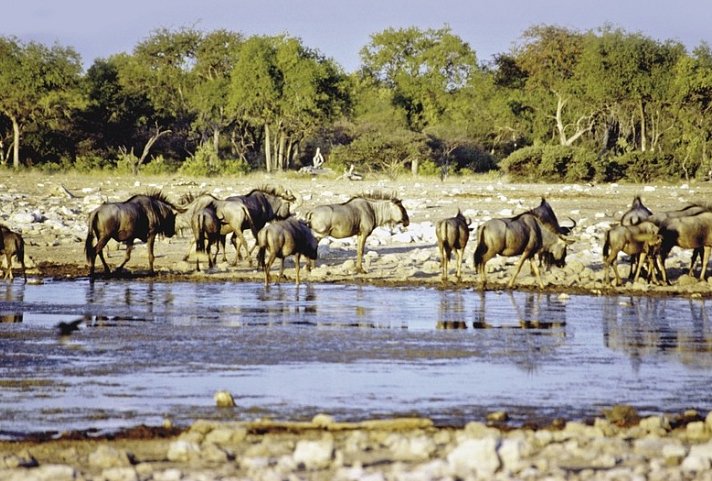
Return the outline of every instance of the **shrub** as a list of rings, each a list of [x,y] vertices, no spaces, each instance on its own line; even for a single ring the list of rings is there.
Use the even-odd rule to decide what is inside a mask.
[[[596,174],[596,158],[595,154],[583,148],[556,145],[558,146],[533,146],[525,147],[514,152],[501,162],[501,169],[515,180],[539,180],[576,182],[592,180]]]

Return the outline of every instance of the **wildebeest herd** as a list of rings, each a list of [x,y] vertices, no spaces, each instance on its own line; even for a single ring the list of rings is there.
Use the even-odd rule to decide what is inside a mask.
[[[296,282],[300,284],[300,258],[306,256],[308,270],[315,266],[319,240],[325,237],[340,238],[356,236],[356,272],[362,273],[366,240],[376,227],[387,225],[408,227],[410,220],[402,201],[395,196],[381,192],[358,195],[340,204],[319,205],[299,216],[295,211],[302,197],[282,187],[267,186],[252,190],[247,194],[221,199],[207,193],[185,195],[173,204],[161,190],[133,196],[126,201],[104,203],[90,213],[84,249],[90,277],[94,276],[96,256],[100,258],[106,273],[112,272],[102,252],[110,239],[126,245],[125,259],[116,269],[122,270],[130,258],[134,240],[139,239],[147,244],[149,272],[154,272],[154,245],[156,236],[172,237],[180,227],[176,225],[180,216],[192,231],[193,239],[185,258],[189,258],[195,245],[196,270],[200,270],[199,258],[206,258],[210,268],[215,265],[220,249],[226,262],[226,239],[229,234],[235,250],[234,266],[244,257],[252,266],[253,249],[258,248],[256,259],[264,274],[265,286],[270,283],[270,270],[277,257],[281,260],[279,279],[284,276],[284,260],[290,256],[295,256]],[[459,209],[455,216],[436,222],[435,229],[441,265],[441,280],[447,282],[451,254],[456,253],[456,277],[461,281],[464,252],[473,231],[476,242],[473,264],[482,286],[486,284],[487,262],[496,256],[519,256],[508,284],[511,289],[524,264],[527,260],[539,286],[544,288],[539,268],[565,267],[568,246],[575,241],[576,222],[571,218],[571,225],[561,225],[551,205],[543,198],[538,206],[513,217],[486,220],[475,229]],[[648,282],[669,283],[665,263],[673,247],[693,250],[690,276],[698,257],[702,262],[699,278],[704,280],[712,246],[712,206],[696,203],[679,210],[654,213],[636,195],[630,208],[605,234],[603,241],[603,261],[606,285],[610,283],[610,270],[615,274],[614,286],[622,282],[617,266],[618,255],[622,252],[631,257],[630,279],[636,282],[643,272]],[[5,254],[5,279],[13,280],[11,258],[19,259],[25,281],[24,244],[21,235],[0,224],[0,254]],[[246,229],[251,231],[255,244],[251,251],[243,234]]]

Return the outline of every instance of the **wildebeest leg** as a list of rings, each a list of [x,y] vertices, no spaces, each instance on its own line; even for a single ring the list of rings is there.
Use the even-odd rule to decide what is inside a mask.
[[[265,274],[265,286],[268,286],[270,281],[270,275],[269,273],[272,265],[277,255],[270,250],[270,253],[268,258],[264,265],[263,269]]]
[[[634,284],[638,280],[642,266],[645,262],[647,255],[647,245],[646,245],[641,253],[636,256],[637,258],[637,265],[635,273],[633,280]]]
[[[610,264],[614,272],[615,276],[615,286],[617,286],[621,285],[622,281],[617,267],[617,259],[614,259]]]
[[[705,280],[706,276],[707,266],[710,256],[710,252],[712,249],[712,247],[708,246],[704,246],[703,250],[701,271],[699,278],[701,281]]]
[[[460,249],[457,249],[456,252],[457,261],[456,274],[458,280],[461,280],[461,269],[463,261],[464,253],[464,248]]]
[[[693,276],[694,269],[697,259],[702,257],[703,253],[701,249],[700,248],[696,248],[695,250],[694,248],[692,255],[689,269],[688,274],[689,276]],[[705,266],[703,265],[702,269],[704,270]]]
[[[363,269],[362,262],[366,239],[366,234],[359,234],[357,241],[357,252],[356,273],[365,273],[365,270]]]
[[[284,279],[286,279],[284,275],[285,264],[285,260],[286,256],[282,256],[280,260],[280,267],[279,276],[277,282],[279,282]]]
[[[12,265],[12,259],[11,261],[12,255],[8,252],[6,252],[6,269],[4,277],[4,279],[11,281],[13,280]]]
[[[446,283],[447,277],[448,261],[449,255],[446,255],[446,250],[445,246],[439,242],[438,247],[441,260],[441,280]]]
[[[122,270],[127,262],[129,261],[131,253],[133,246],[133,240],[131,240],[126,242],[126,252],[124,260],[117,268],[117,272],[118,271]],[[150,254],[150,249],[149,251],[149,265],[152,265],[151,255]]]
[[[520,258],[515,267],[515,271],[510,280],[507,287],[511,288],[513,287],[515,280],[518,275],[519,274],[524,262],[530,257],[530,253],[525,251]],[[533,270],[534,268],[534,264],[531,264]],[[539,273],[538,272],[538,266],[535,272]],[[538,278],[538,273],[537,276]]]
[[[104,269],[107,274],[111,272],[110,268],[104,257],[103,250],[110,238],[108,237],[101,237],[97,242],[94,248],[94,252],[98,255],[103,265]],[[90,276],[92,276],[94,272],[95,262],[95,255],[90,262]]]
[[[237,265],[238,260],[241,258],[241,250],[243,246],[245,250],[249,264],[252,267],[252,262],[246,240],[240,228],[233,233],[233,237],[232,239],[236,249],[236,254],[235,261],[233,265]]]
[[[534,272],[540,287],[540,288],[544,289],[544,285],[540,275],[540,271],[538,263],[536,262],[535,261],[534,257],[530,257],[530,264]]]
[[[154,268],[154,258],[155,260],[154,251],[155,235],[149,235],[147,240],[147,244],[149,264],[149,271],[152,275],[155,273]],[[128,250],[127,252],[127,260],[128,258]]]

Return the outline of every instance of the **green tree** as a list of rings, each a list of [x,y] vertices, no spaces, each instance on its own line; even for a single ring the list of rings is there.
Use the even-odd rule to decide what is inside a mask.
[[[35,42],[23,43],[11,38],[0,37],[0,113],[7,117],[12,125],[13,159],[13,166],[18,169],[21,165],[20,152],[23,131],[30,124],[46,124],[61,118],[69,118],[75,110],[83,105],[83,98],[79,87],[81,76],[81,60],[77,52],[70,48],[57,45],[49,48]]]
[[[245,41],[239,53],[237,62],[231,76],[231,83],[228,105],[233,116],[237,119],[245,119],[264,130],[265,165],[268,172],[286,169],[298,155],[299,147],[305,136],[315,132],[320,125],[341,116],[349,108],[349,98],[346,78],[332,61],[324,58],[318,52],[305,48],[299,40],[285,36],[271,37],[253,37]]]
[[[360,51],[362,62],[362,74],[371,78],[393,91],[393,103],[405,111],[409,129],[420,133],[427,126],[437,121],[447,109],[453,94],[467,85],[470,77],[477,69],[476,55],[466,42],[451,32],[449,28],[422,30],[413,27],[405,29],[389,29],[371,36],[371,42]]]

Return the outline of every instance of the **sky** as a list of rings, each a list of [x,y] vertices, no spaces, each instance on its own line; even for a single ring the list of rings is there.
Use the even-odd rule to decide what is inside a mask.
[[[72,47],[79,52],[86,68],[96,59],[123,52],[130,53],[136,45],[158,29],[178,30],[185,27],[207,32],[223,28],[246,36],[286,34],[301,39],[305,45],[335,60],[348,72],[354,72],[360,65],[359,50],[370,42],[371,36],[388,28],[417,27],[423,29],[448,27],[475,51],[480,62],[489,62],[494,54],[508,52],[520,39],[527,27],[540,24],[555,25],[581,31],[594,30],[606,24],[621,28],[630,33],[641,33],[658,41],[673,40],[682,42],[690,51],[704,41],[712,45],[712,2],[708,0],[449,0],[118,0],[0,0],[0,11],[4,12],[0,36],[12,36],[21,40]]]

